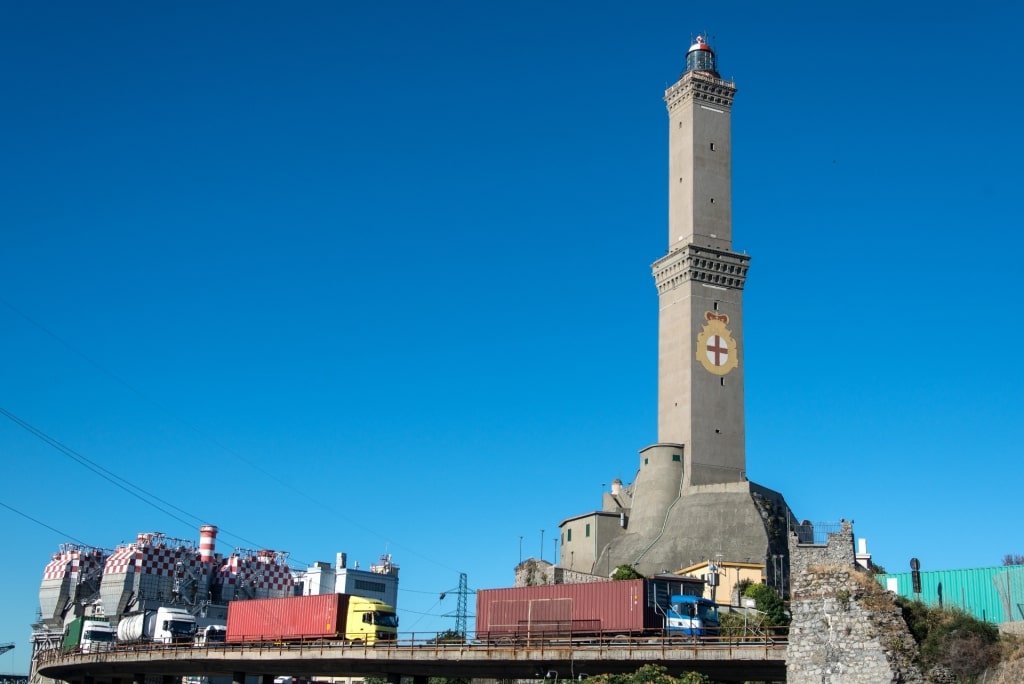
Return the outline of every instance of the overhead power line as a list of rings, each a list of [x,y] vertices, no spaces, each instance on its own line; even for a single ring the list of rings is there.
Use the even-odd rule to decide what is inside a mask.
[[[155,494],[121,477],[81,454],[1,406],[0,414],[50,446],[112,484],[160,512],[189,527],[196,527],[207,522],[191,513],[161,498]],[[226,530],[219,530],[223,534],[234,537],[253,547],[262,548],[258,543]],[[187,520],[168,509],[176,511],[192,519]]]
[[[0,506],[7,509],[16,514],[29,520],[34,523],[52,531],[82,546],[92,546],[74,537],[43,522],[38,520],[19,510],[0,501]]]
[[[93,367],[190,430],[226,453],[302,498],[328,511],[335,517],[342,517],[350,525],[380,538],[388,538],[380,530],[367,527],[358,520],[349,518],[332,506],[311,496],[308,491],[283,480],[277,474],[268,471],[235,451],[201,430],[152,398],[78,349],[73,345],[2,297],[0,302],[20,317]],[[397,543],[403,550],[437,566],[456,572],[462,572],[441,561],[419,552],[403,544]],[[238,539],[254,547],[261,545],[222,529],[222,534]],[[194,518],[191,514],[165,501],[159,500],[167,506]],[[173,519],[183,522],[179,517],[169,513]],[[111,477],[118,477],[110,473]]]

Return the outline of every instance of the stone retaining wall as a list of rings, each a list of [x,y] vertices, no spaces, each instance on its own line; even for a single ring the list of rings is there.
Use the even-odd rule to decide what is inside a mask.
[[[892,596],[856,565],[852,524],[843,520],[841,532],[830,535],[826,545],[800,544],[794,534],[790,539],[792,621],[787,652],[787,684],[920,684],[926,681],[915,663],[917,647]]]

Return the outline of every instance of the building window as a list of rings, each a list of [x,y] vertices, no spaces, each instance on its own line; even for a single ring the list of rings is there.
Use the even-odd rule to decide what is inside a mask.
[[[572,533],[571,529],[568,529],[566,533],[567,537],[567,541],[570,542],[572,541]]]
[[[589,523],[585,525],[585,535],[586,537],[590,537],[590,529],[591,527]]]
[[[383,594],[386,590],[384,583],[361,580],[356,579],[354,583],[355,589]]]
[[[712,142],[710,144],[710,149],[711,151],[715,151],[715,144],[716,143]]]
[[[681,455],[677,454],[673,454],[672,457],[672,461],[675,462],[680,462],[681,460]]]

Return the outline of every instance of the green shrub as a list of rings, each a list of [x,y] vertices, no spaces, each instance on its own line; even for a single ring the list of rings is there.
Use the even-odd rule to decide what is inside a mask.
[[[906,622],[919,648],[921,664],[926,671],[936,667],[946,668],[964,680],[975,677],[1000,659],[1000,649],[998,628],[971,615],[960,609],[931,607],[920,602],[899,598],[898,602]]]
[[[638,572],[633,566],[623,564],[617,567],[611,576],[611,579],[616,580],[641,579],[645,576]]]
[[[749,584],[743,593],[743,596],[755,599],[757,609],[765,614],[765,626],[784,626],[789,624],[790,618],[786,613],[783,600],[773,588],[764,584]]]

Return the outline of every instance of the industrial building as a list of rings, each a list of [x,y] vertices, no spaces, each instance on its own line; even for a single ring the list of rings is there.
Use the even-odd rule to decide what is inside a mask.
[[[327,562],[315,562],[308,569],[294,572],[288,564],[289,553],[266,549],[253,550],[237,548],[226,554],[216,553],[218,527],[206,524],[199,529],[199,542],[171,538],[159,532],[139,533],[134,541],[118,545],[113,551],[73,544],[63,544],[45,566],[39,591],[40,619],[33,627],[31,640],[33,663],[41,651],[60,648],[68,624],[81,617],[102,618],[116,627],[122,618],[163,607],[182,608],[192,615],[200,627],[226,623],[228,602],[302,595],[343,593],[378,599],[397,609],[399,567],[387,553],[367,569],[349,565],[346,553],[337,553],[335,566]]]

